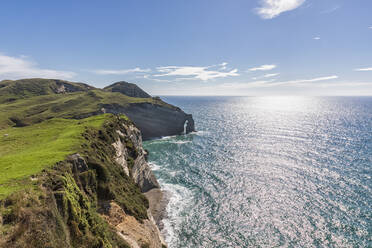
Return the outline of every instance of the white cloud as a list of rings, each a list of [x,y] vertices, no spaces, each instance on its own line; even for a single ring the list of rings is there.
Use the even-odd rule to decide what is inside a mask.
[[[72,78],[77,74],[69,71],[61,71],[48,69],[44,69],[38,68],[37,64],[29,60],[25,56],[17,57],[13,57],[0,54],[0,77],[4,79],[17,79],[31,77],[52,78],[56,78],[67,79]]]
[[[142,69],[138,67],[131,69],[113,70],[97,70],[93,71],[94,73],[102,75],[123,75],[133,73],[138,73],[149,72],[152,70],[148,69]]]
[[[355,69],[355,71],[372,71],[372,67],[368,68],[363,68]]]
[[[217,78],[223,78],[233,76],[239,76],[237,69],[227,70],[226,69],[227,62],[222,63],[222,64],[204,67],[188,66],[174,66],[156,67],[159,73],[152,76],[159,77],[176,77],[176,80],[199,80],[206,81]]]
[[[297,8],[302,5],[305,1],[306,0],[261,0],[261,7],[257,9],[257,13],[261,18],[266,19],[271,19],[280,15],[281,13],[293,10]]]
[[[370,26],[369,29],[372,29],[372,26]]]
[[[322,38],[318,37],[315,37],[312,39],[316,40],[320,40]]]
[[[171,80],[161,79],[154,78],[149,75],[143,75],[143,78],[150,80],[152,80],[158,82],[168,82],[166,83],[171,82],[173,82]]]
[[[322,77],[315,78],[309,79],[294,80],[288,81],[286,81],[273,83],[270,85],[274,86],[281,85],[292,84],[296,84],[309,83],[323,81],[336,79],[339,77],[335,75],[332,76]]]
[[[270,74],[266,74],[262,76],[256,77],[251,78],[254,80],[255,80],[263,78],[269,78],[274,77],[279,75],[279,73],[274,73]]]
[[[322,11],[321,14],[328,14],[332,13],[341,8],[341,6],[339,5],[337,5],[329,9]]]
[[[225,69],[224,70],[228,68],[226,67],[228,63],[226,62],[224,62],[219,65],[223,68],[221,69]]]
[[[276,83],[274,79],[269,80],[265,80],[257,81],[242,83],[235,83],[223,84],[218,87],[233,89],[240,89],[257,88],[270,87],[274,87],[282,85],[303,85],[310,84],[314,82],[318,82],[336,79],[339,77],[334,75],[334,76],[321,77],[309,79],[304,79],[287,81],[277,82]]]
[[[270,74],[267,74],[263,76],[265,78],[274,77],[280,74],[278,73],[274,73]]]
[[[261,66],[249,69],[249,71],[264,71],[271,70],[277,67],[276,65],[263,65]]]

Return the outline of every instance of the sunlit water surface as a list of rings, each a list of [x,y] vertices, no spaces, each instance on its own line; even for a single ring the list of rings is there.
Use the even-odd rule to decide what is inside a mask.
[[[372,247],[372,98],[364,97],[326,97],[322,98],[302,97],[163,97],[166,101],[181,107],[187,112],[193,114],[198,132],[184,136],[166,137],[162,139],[146,142],[145,146],[150,152],[150,161],[163,188],[172,193],[168,207],[168,216],[164,221],[166,239],[170,247],[338,247]]]

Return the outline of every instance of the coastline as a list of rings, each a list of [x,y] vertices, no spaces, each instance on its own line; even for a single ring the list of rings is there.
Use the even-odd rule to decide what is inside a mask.
[[[167,191],[160,188],[155,188],[143,194],[147,197],[147,198],[149,202],[149,210],[154,219],[154,220],[160,231],[161,232],[163,233],[164,227],[163,219],[167,218],[167,213],[166,209],[168,205],[170,198],[170,192]]]

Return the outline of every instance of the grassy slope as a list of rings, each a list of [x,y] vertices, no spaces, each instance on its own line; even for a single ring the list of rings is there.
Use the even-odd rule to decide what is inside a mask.
[[[87,92],[79,92],[64,94],[54,94],[32,97],[15,101],[10,103],[0,104],[0,129],[15,125],[18,121],[22,125],[30,125],[48,119],[57,117],[62,118],[77,118],[86,117],[94,114],[101,113],[101,104],[116,104],[122,106],[126,106],[133,103],[141,103],[146,102],[165,106],[172,108],[173,106],[167,104],[158,99],[150,98],[134,98],[126,96],[120,93],[107,92],[100,90],[91,90]]]
[[[69,154],[76,152],[81,141],[80,138],[85,126],[93,127],[104,121],[102,117],[93,117],[89,119],[81,119],[87,117],[102,114],[101,105],[106,104],[113,104],[121,106],[127,106],[134,103],[148,103],[160,105],[172,108],[176,108],[156,98],[132,98],[118,92],[111,92],[94,88],[84,84],[51,79],[26,79],[17,81],[5,80],[0,82],[0,199],[17,189],[24,183],[19,180],[38,172],[44,168],[64,159]],[[63,94],[56,94],[56,90],[62,82],[79,91]]]
[[[87,127],[100,128],[108,115],[101,115],[81,120],[61,119],[53,119],[34,125],[21,128],[9,128],[0,130],[0,199],[10,194],[15,190],[25,186],[25,181],[21,180],[39,172],[45,168],[53,165],[57,162],[65,159],[67,155],[76,152],[84,141],[82,134]]]
[[[51,242],[52,247],[67,247],[63,242],[67,242],[69,234],[74,248],[86,243],[88,247],[110,247],[110,244],[117,244],[121,242],[97,214],[97,209],[100,202],[115,200],[126,212],[139,220],[147,218],[148,202],[132,179],[126,176],[113,159],[115,152],[109,144],[119,137],[113,130],[122,128],[121,123],[109,114],[101,115],[101,104],[114,104],[125,106],[129,104],[146,102],[174,108],[158,99],[152,98],[133,98],[124,95],[91,88],[81,85],[85,90],[72,93],[55,94],[53,81],[44,80],[40,83],[37,78],[33,83],[25,85],[20,81],[0,81],[0,220],[2,214],[7,223],[0,228],[0,248],[3,234],[22,245],[32,242],[36,242],[33,247],[45,247],[46,242]],[[81,173],[73,173],[68,162],[56,163],[65,160],[67,156],[77,152],[81,153],[88,162],[89,170]],[[134,149],[126,139],[127,149]],[[31,175],[37,175],[37,180],[31,180]],[[124,243],[116,247],[127,247]],[[133,150],[130,154],[138,154]],[[55,205],[57,200],[58,210]]]
[[[30,97],[43,95],[54,94],[60,86],[63,83],[75,89],[75,91],[86,91],[93,88],[93,87],[80,83],[75,83],[61,80],[53,79],[49,79],[31,78],[33,79],[10,80],[6,80],[0,81],[0,103],[3,103],[25,98]]]
[[[8,181],[0,187],[8,195],[4,200],[0,200],[0,219],[4,219],[0,226],[0,247],[89,247],[129,247],[103,219],[97,212],[105,210],[107,203],[114,200],[124,209],[126,213],[135,217],[140,221],[147,218],[148,202],[132,179],[125,174],[120,165],[115,162],[115,150],[110,144],[120,138],[126,145],[132,161],[138,154],[130,140],[119,136],[116,130],[126,133],[127,126],[132,124],[125,115],[117,116],[106,114],[79,120],[53,119],[27,127],[17,128],[10,128],[0,132],[11,131],[8,136],[1,140],[1,153],[0,168],[5,166],[7,173],[0,172],[0,176],[12,174]],[[69,160],[64,160],[67,155],[76,152],[80,153],[87,162],[88,169],[80,171],[75,169]],[[8,182],[17,182],[22,184],[9,188]],[[34,181],[30,181],[30,175],[37,175]],[[34,187],[29,187],[32,182]]]

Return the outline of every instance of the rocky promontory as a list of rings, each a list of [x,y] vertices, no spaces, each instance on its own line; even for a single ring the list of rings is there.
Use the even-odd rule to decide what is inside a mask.
[[[79,247],[136,247],[165,248],[166,244],[159,230],[163,209],[166,203],[158,182],[147,161],[147,154],[142,145],[142,139],[187,133],[194,131],[194,122],[191,115],[185,113],[179,108],[166,103],[157,97],[152,97],[135,85],[121,81],[103,89],[98,89],[85,84],[52,79],[25,79],[0,81],[0,247],[49,247],[54,248]]]

